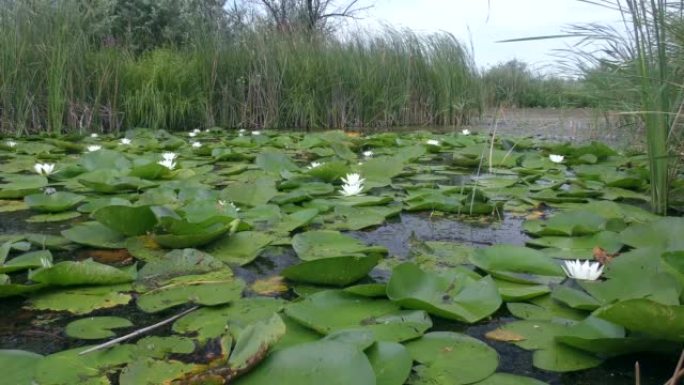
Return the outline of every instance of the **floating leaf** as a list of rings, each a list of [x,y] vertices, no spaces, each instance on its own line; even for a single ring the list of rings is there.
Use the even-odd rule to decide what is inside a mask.
[[[431,327],[432,323],[426,313],[419,311],[400,311],[400,307],[387,300],[379,300],[362,297],[340,291],[328,290],[319,292],[307,297],[302,301],[288,305],[285,309],[285,314],[294,320],[322,334],[327,334],[344,329],[355,328],[364,328],[372,331],[378,341],[402,341],[417,337]]]
[[[29,274],[29,278],[35,282],[61,286],[94,285],[110,285],[135,281],[137,270],[135,265],[125,269],[120,269],[90,260],[85,261],[68,261],[60,262],[50,267],[40,269],[33,271]]]
[[[498,356],[495,350],[478,340],[459,333],[447,332],[433,332],[425,335],[421,338],[407,343],[406,347],[415,361],[421,365],[414,368],[416,377],[411,380],[411,384],[422,384],[449,385],[470,384],[487,378],[495,371],[498,365]]]
[[[93,212],[93,217],[106,226],[118,232],[127,236],[135,236],[144,234],[150,230],[157,224],[157,220],[149,206],[137,206],[115,205],[112,205],[100,208]]]
[[[318,385],[324,378],[326,385],[376,385],[376,380],[374,372],[366,356],[353,345],[332,341],[321,341],[302,344],[282,349],[273,353],[253,371],[236,381],[235,385],[268,385],[273,384],[273,380],[277,379],[278,383],[284,385]]]
[[[42,212],[55,213],[65,211],[70,209],[85,199],[84,196],[65,191],[61,191],[50,194],[41,193],[24,196],[24,201],[31,209]]]
[[[114,337],[116,334],[110,330],[112,329],[132,327],[133,325],[128,319],[117,317],[89,317],[73,321],[65,327],[65,332],[69,337],[83,339],[100,339]]]
[[[131,295],[126,293],[133,289],[129,285],[125,285],[91,287],[85,288],[71,288],[52,293],[47,293],[33,296],[29,300],[29,306],[34,309],[41,310],[66,311],[75,314],[86,314],[98,309],[110,308],[122,305],[128,304],[132,298]]]
[[[225,237],[209,245],[205,248],[206,252],[212,255],[223,262],[233,265],[246,265],[253,261],[261,252],[268,245],[275,240],[273,236],[261,232],[247,231],[234,233],[229,237]]]
[[[154,313],[178,305],[186,303],[192,303],[210,306],[224,304],[234,301],[240,297],[245,285],[243,281],[234,277],[230,271],[220,271],[199,275],[185,275],[167,281],[161,286],[145,293],[137,298],[137,306],[142,310],[149,313]]]
[[[495,284],[491,277],[487,277],[475,280],[462,274],[438,274],[425,272],[413,263],[404,263],[394,268],[391,279],[387,287],[387,296],[393,301],[406,308],[424,310],[438,316],[463,322],[474,323],[494,313],[500,306],[502,301]]]

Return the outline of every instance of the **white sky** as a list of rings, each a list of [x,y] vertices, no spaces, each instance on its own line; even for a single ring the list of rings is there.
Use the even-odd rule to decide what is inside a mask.
[[[571,24],[584,24],[593,22],[610,23],[619,27],[619,14],[615,11],[576,0],[370,0],[364,0],[366,4],[373,3],[374,7],[364,12],[364,18],[359,22],[360,26],[373,28],[383,23],[396,27],[406,27],[418,32],[448,31],[467,44],[472,41],[476,61],[479,67],[486,67],[513,59],[518,59],[526,62],[534,68],[547,72],[549,66],[558,67],[552,50],[566,48],[575,42],[571,39],[560,39],[510,43],[496,43],[496,41],[507,39],[562,34],[564,28]]]

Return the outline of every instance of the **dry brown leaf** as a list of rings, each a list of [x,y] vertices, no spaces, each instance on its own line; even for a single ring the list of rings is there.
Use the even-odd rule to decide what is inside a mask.
[[[283,293],[287,291],[288,289],[287,285],[284,282],[284,278],[280,276],[274,276],[272,277],[263,279],[255,281],[251,286],[251,290],[258,294],[263,295],[274,295]]]
[[[611,262],[619,253],[612,254],[607,252],[599,246],[595,246],[592,251],[595,260],[601,263],[601,264],[605,265]]]
[[[526,340],[523,336],[507,330],[499,328],[491,331],[485,334],[486,338],[491,340],[505,342],[514,342]]]

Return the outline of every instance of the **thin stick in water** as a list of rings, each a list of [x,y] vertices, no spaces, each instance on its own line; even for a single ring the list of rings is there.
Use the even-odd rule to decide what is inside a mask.
[[[87,349],[79,353],[79,355],[83,355],[89,353],[99,350],[104,349],[148,332],[162,326],[174,321],[179,318],[192,312],[198,309],[200,306],[195,306],[184,311],[169,318],[152,325],[146,327],[120,337],[114,339],[104,343]]]

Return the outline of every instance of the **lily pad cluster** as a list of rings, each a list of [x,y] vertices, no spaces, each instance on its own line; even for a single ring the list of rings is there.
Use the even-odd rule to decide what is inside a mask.
[[[54,311],[67,321],[63,333],[80,347],[43,355],[21,350],[0,350],[5,376],[14,384],[93,384],[206,383],[271,384],[276,377],[281,384],[541,384],[536,380],[498,371],[500,357],[487,342],[462,333],[463,325],[482,323],[507,312],[518,319],[501,325],[487,335],[488,339],[509,342],[532,352],[534,366],[559,373],[599,366],[605,358],[636,352],[670,352],[684,342],[684,240],[684,220],[678,217],[658,218],[636,205],[646,200],[649,182],[644,155],[622,155],[600,143],[577,145],[463,133],[435,135],[430,133],[349,135],[339,131],[315,133],[240,133],[215,129],[186,136],[136,129],[121,138],[103,135],[83,138],[20,138],[14,146],[0,149],[0,219],[9,214],[29,223],[54,222],[44,231],[0,235],[0,297],[23,297],[22,305],[35,312]],[[385,246],[364,243],[356,234],[407,214],[492,223],[506,216],[526,217],[522,229],[529,238],[525,245],[500,244],[476,248],[473,244],[430,240],[413,244],[409,259],[393,256]],[[198,308],[173,322],[166,336],[146,336],[83,355],[90,344],[148,326],[106,309],[127,309],[158,320],[194,306]],[[605,268],[601,279],[590,281],[566,278],[564,260],[598,260]],[[274,264],[275,277],[259,275],[264,263]],[[435,320],[453,325],[453,331],[434,331]]]

